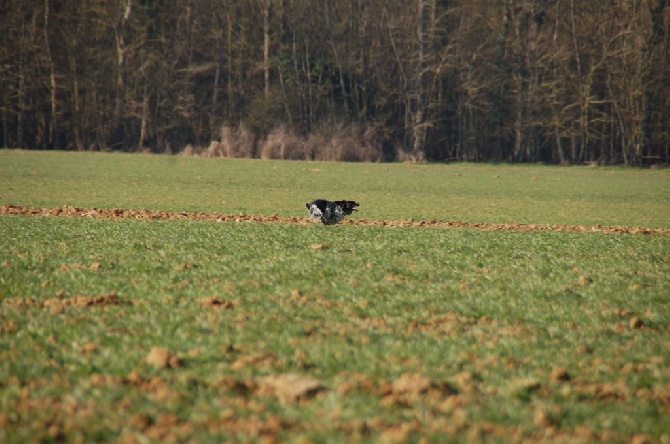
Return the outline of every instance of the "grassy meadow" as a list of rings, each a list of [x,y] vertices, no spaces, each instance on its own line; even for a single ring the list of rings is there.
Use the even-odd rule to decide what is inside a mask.
[[[0,442],[53,441],[119,441],[408,442],[539,441],[670,442],[670,236],[563,232],[532,232],[406,227],[163,220],[107,219],[0,215]],[[256,214],[305,215],[304,202],[316,197],[357,199],[361,204],[359,218],[413,219],[670,227],[670,171],[611,168],[486,165],[360,164],[234,160],[112,154],[0,151],[0,205],[113,207]]]
[[[509,222],[670,227],[670,169],[649,170],[615,167],[606,168],[471,164],[389,164],[271,161],[248,159],[211,159],[194,157],[62,152],[0,151],[0,203],[46,206],[74,205],[106,208],[113,207],[210,212],[293,215],[305,215],[304,203],[317,197],[355,199],[361,203],[360,218],[387,219],[448,220],[478,222]]]

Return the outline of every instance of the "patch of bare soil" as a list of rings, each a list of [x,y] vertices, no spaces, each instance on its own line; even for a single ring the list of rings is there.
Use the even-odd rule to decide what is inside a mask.
[[[206,307],[216,310],[223,309],[230,309],[230,310],[234,309],[234,302],[232,301],[216,297],[206,297],[197,300]]]
[[[112,208],[108,209],[79,207],[75,206],[49,207],[35,207],[7,204],[0,207],[0,214],[11,215],[60,216],[117,219],[127,219],[164,220],[173,219],[223,221],[234,222],[263,222],[286,223],[304,225],[315,223],[313,219],[305,217],[272,215],[268,216],[259,215],[233,214],[175,211]],[[670,235],[670,228],[633,227],[619,226],[548,224],[532,224],[515,222],[499,223],[423,220],[419,221],[411,219],[403,220],[346,219],[340,224],[347,225],[414,227],[463,228],[490,230],[543,231],[596,232],[611,234],[633,234]],[[311,247],[317,249],[328,248],[319,244]]]
[[[88,308],[113,306],[126,304],[130,302],[120,297],[113,291],[106,295],[97,295],[93,296],[81,295],[77,295],[69,297],[64,297],[58,296],[46,299],[37,299],[16,297],[14,298],[8,298],[3,301],[3,304],[13,307],[18,308],[34,307],[39,308],[47,308],[53,311],[61,311],[68,307]]]

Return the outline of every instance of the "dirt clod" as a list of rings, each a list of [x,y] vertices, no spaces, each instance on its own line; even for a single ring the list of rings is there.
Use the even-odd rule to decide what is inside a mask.
[[[550,382],[564,382],[572,380],[571,376],[565,367],[556,367],[551,370],[550,376]]]
[[[644,321],[640,318],[636,316],[635,316],[630,319],[629,324],[630,328],[635,329],[639,329],[643,327],[644,325]]]
[[[311,398],[320,392],[326,390],[320,381],[314,378],[291,373],[286,374],[270,375],[261,380],[259,386],[259,393],[265,395],[275,395],[281,401],[287,403],[292,403]]]
[[[431,385],[431,382],[429,378],[423,375],[416,373],[405,373],[395,380],[392,385],[393,392],[397,394],[417,395],[427,392]]]
[[[149,364],[159,368],[178,368],[183,366],[182,360],[178,357],[170,352],[167,348],[154,346],[150,351],[146,358],[146,362]]]
[[[234,309],[234,304],[232,301],[220,298],[214,297],[207,297],[199,300],[200,303],[209,308],[218,309]]]

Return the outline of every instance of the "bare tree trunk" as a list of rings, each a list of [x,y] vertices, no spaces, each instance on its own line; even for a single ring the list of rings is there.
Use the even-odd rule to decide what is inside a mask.
[[[7,115],[5,108],[3,107],[1,111],[2,115],[2,147],[4,148],[8,148],[8,143],[9,137],[8,132],[9,132],[8,128]]]
[[[145,148],[145,143],[147,136],[148,127],[149,111],[149,92],[147,91],[148,87],[145,87],[143,96],[141,113],[140,132],[138,144],[138,150],[143,151]]]
[[[414,155],[418,155],[424,151],[424,147],[426,131],[424,111],[425,113],[424,80],[426,66],[425,57],[427,39],[426,35],[427,7],[426,0],[418,0],[417,36],[418,46],[417,61],[415,73],[415,88],[414,109],[412,150]]]
[[[120,131],[119,140],[113,136],[113,143],[125,143],[125,131],[122,124],[122,119],[124,118],[126,93],[126,40],[125,42],[126,27],[132,11],[132,0],[126,0],[123,16],[120,23],[116,25],[115,32],[117,56],[116,62],[117,66],[116,91],[115,102],[111,131]]]
[[[335,59],[335,63],[337,64],[339,84],[343,100],[344,109],[348,115],[349,113],[349,101],[347,95],[344,79],[343,69],[338,50],[334,40],[331,26],[329,5],[332,0],[327,0],[325,3],[325,13],[326,29],[329,39],[331,48],[333,52]]]
[[[232,45],[233,37],[233,25],[230,10],[228,10],[226,20],[226,39],[227,61],[227,85],[226,83],[227,91],[227,112],[226,114],[227,120],[231,120],[233,112],[233,61]]]
[[[666,163],[670,162],[670,125],[664,122],[670,121],[670,109],[664,105],[665,112],[659,112],[658,107],[654,103],[663,103],[663,95],[667,104],[670,99],[670,95],[667,91],[667,78],[663,73],[669,70],[668,64],[670,53],[670,34],[667,22],[670,4],[668,0],[658,0],[656,4],[648,2],[649,13],[651,17],[651,32],[647,44],[648,48],[647,53],[651,56],[655,57],[653,69],[648,72],[644,83],[645,93],[645,105],[643,125],[643,140],[650,150],[649,154],[658,154]],[[666,90],[659,95],[659,87]],[[661,87],[665,82],[666,88]]]
[[[583,160],[584,145],[588,143],[588,122],[589,116],[588,103],[588,96],[591,92],[585,88],[583,83],[583,71],[576,27],[576,21],[575,0],[570,0],[572,40],[574,51],[574,60],[579,81],[578,85],[579,93],[579,104],[580,108],[579,123],[580,134],[578,139],[579,149],[579,156],[576,151],[577,151],[575,146],[577,142],[573,137],[571,161],[575,162]]]
[[[81,130],[82,123],[81,116],[81,100],[79,80],[79,76],[77,70],[77,64],[76,57],[73,53],[73,51],[69,51],[68,58],[70,69],[70,75],[72,79],[72,104],[73,114],[70,118],[70,125],[74,138],[74,145],[77,150],[81,150],[84,148],[82,143]],[[76,42],[72,42],[72,48],[77,48]]]
[[[264,98],[267,102],[269,98],[270,92],[270,31],[271,1],[273,0],[266,0],[263,4],[263,62],[264,84]]]
[[[18,72],[17,105],[17,131],[16,142],[17,148],[23,148],[24,140],[24,123],[25,101],[25,76],[26,78],[25,67],[25,19],[22,17],[21,24],[21,29],[20,44],[18,66]]]
[[[47,63],[49,68],[50,90],[50,114],[49,118],[47,142],[49,147],[55,147],[56,144],[55,135],[57,123],[57,83],[54,64],[52,56],[50,38],[49,39],[50,0],[44,0],[44,26],[43,30],[45,45],[45,51],[47,59]]]
[[[512,156],[512,161],[524,161],[523,147],[526,142],[524,139],[525,119],[524,109],[526,102],[524,98],[525,94],[525,81],[523,75],[525,68],[525,62],[527,55],[523,53],[524,49],[520,27],[520,19],[516,10],[513,6],[512,1],[508,0],[506,3],[506,16],[510,17],[513,25],[513,40],[510,44],[512,53],[516,55],[517,60],[513,62],[513,68],[512,79],[514,90],[514,120],[512,125],[514,133],[514,146]]]
[[[222,34],[218,34],[217,39],[216,65],[212,89],[211,108],[208,117],[210,130],[213,135],[216,131],[215,126],[220,118],[220,113],[218,107],[220,83],[221,83],[221,74],[223,66],[225,54],[225,48],[223,43],[224,39]]]
[[[505,4],[505,10],[501,13],[502,17],[495,36],[493,48],[493,69],[489,78],[491,85],[493,99],[492,110],[494,117],[495,124],[496,154],[496,160],[501,160],[508,156],[507,145],[508,147],[508,138],[505,133],[507,124],[506,120],[507,114],[504,110],[504,104],[506,101],[507,89],[506,80],[501,74],[504,70],[504,62],[506,51],[506,41],[509,30],[509,20],[510,18]]]
[[[552,61],[553,83],[554,92],[551,99],[552,105],[552,123],[554,127],[554,134],[558,158],[561,165],[566,164],[566,160],[562,142],[561,125],[562,120],[560,111],[561,105],[559,98],[560,94],[558,85],[560,81],[558,72],[560,48],[558,43],[559,29],[561,21],[560,9],[561,1],[557,0],[555,7],[555,15],[554,30],[552,38],[554,58]]]
[[[307,126],[306,130],[308,133],[312,129],[314,122],[314,102],[313,93],[312,76],[310,58],[309,40],[305,40],[305,54],[303,60],[303,66],[302,68],[306,78],[305,82],[307,91],[307,114],[306,118]]]
[[[515,117],[513,126],[514,130],[514,138],[513,161],[523,161],[522,155],[523,139],[523,101],[521,97],[523,88],[522,81],[518,75],[515,75],[516,85],[517,89],[515,99]]]
[[[291,45],[293,65],[295,78],[296,88],[299,100],[299,117],[300,121],[299,125],[302,125],[302,129],[308,128],[308,127],[305,92],[304,87],[301,83],[299,59],[300,59],[297,46],[297,41],[295,29],[292,34],[292,41]]]

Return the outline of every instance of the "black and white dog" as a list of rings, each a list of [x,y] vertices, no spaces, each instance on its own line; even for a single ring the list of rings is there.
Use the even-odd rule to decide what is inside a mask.
[[[306,207],[312,217],[320,221],[326,225],[330,225],[338,223],[347,215],[353,214],[351,212],[357,211],[358,203],[354,201],[345,200],[335,201],[330,201],[323,199],[317,199],[310,202],[306,203]]]

